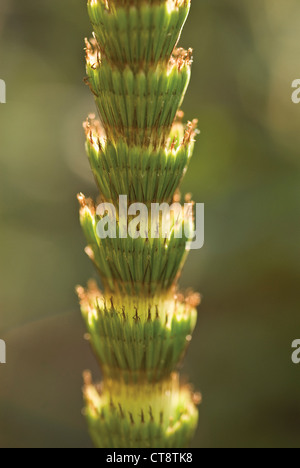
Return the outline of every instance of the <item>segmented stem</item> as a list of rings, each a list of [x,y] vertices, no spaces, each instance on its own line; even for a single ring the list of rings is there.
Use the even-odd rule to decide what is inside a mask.
[[[192,393],[190,387],[180,385],[178,370],[195,328],[200,296],[191,292],[184,295],[178,293],[178,280],[186,259],[193,230],[193,220],[187,220],[183,207],[170,212],[168,236],[157,224],[157,232],[153,237],[153,220],[150,215],[140,224],[138,237],[124,236],[124,228],[128,230],[131,216],[124,222],[120,215],[122,197],[126,196],[126,203],[144,203],[148,210],[155,203],[179,203],[178,188],[185,174],[193,152],[197,121],[182,123],[183,113],[179,111],[190,80],[192,59],[192,49],[187,51],[176,47],[190,8],[190,0],[88,0],[88,11],[94,32],[92,40],[86,40],[86,81],[94,96],[99,118],[90,115],[84,125],[86,136],[86,148],[92,171],[100,193],[100,200],[115,206],[115,237],[98,235],[103,215],[98,213],[95,202],[81,194],[77,197],[80,204],[80,220],[87,242],[86,252],[93,262],[100,276],[104,291],[100,291],[94,282],[90,282],[87,290],[79,286],[77,290],[88,333],[88,338],[101,366],[104,382],[99,386],[93,384],[89,373],[85,374],[85,410],[92,438],[96,446],[105,448],[136,447],[187,447],[197,425],[199,396]]]

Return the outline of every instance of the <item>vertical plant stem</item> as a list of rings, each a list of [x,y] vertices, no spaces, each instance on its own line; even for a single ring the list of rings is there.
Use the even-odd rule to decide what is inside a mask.
[[[101,202],[110,203],[115,208],[116,224],[116,236],[99,236],[100,225],[105,221],[105,213],[99,213],[93,201],[80,194],[80,220],[88,245],[86,252],[95,264],[104,288],[102,293],[92,281],[86,289],[78,287],[78,293],[91,344],[101,367],[103,378],[101,386],[93,385],[89,372],[85,374],[85,411],[92,439],[98,448],[134,448],[143,447],[180,448],[188,445],[194,433],[198,420],[197,399],[188,386],[179,383],[178,367],[184,355],[196,324],[199,295],[191,293],[185,296],[178,293],[178,279],[187,256],[189,237],[185,229],[183,236],[178,234],[185,220],[180,217],[180,223],[172,211],[170,218],[170,232],[166,238],[158,226],[157,236],[151,235],[151,219],[146,219],[135,238],[122,235],[124,228],[128,229],[132,216],[124,223],[120,216],[120,195],[126,195],[128,206],[134,203],[143,203],[148,210],[152,203],[167,203],[178,202],[178,188],[187,169],[193,150],[197,121],[182,124],[183,114],[179,109],[190,80],[192,53],[176,47],[190,9],[190,0],[88,0],[88,11],[95,37],[86,43],[86,81],[94,96],[100,120],[91,115],[85,123],[86,147],[91,169],[100,192]]]

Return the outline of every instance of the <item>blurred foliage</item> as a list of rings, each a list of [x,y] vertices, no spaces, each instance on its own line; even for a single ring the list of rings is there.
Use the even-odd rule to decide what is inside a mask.
[[[182,287],[192,286],[203,293],[203,302],[199,310],[199,322],[184,370],[203,393],[204,401],[200,413],[200,425],[194,447],[299,447],[300,427],[299,368],[291,363],[291,342],[300,335],[298,286],[300,278],[299,251],[299,187],[300,107],[291,102],[291,82],[300,75],[298,60],[300,54],[299,25],[300,5],[298,0],[195,0],[180,45],[195,48],[192,82],[183,106],[188,119],[199,117],[201,131],[193,160],[182,190],[192,192],[195,200],[206,204],[206,243],[204,248],[190,255],[181,283]],[[83,38],[91,33],[84,2],[80,0],[25,0],[0,0],[0,77],[7,83],[7,104],[0,106],[0,220],[0,337],[7,341],[8,363],[0,368],[0,447],[90,447],[90,442],[81,412],[81,371],[88,366],[97,376],[97,366],[87,344],[82,338],[84,331],[73,286],[95,274],[83,252],[84,240],[79,227],[76,194],[79,190],[94,196],[95,190],[84,152],[84,138],[81,123],[94,107],[90,94],[83,83],[84,69]]]

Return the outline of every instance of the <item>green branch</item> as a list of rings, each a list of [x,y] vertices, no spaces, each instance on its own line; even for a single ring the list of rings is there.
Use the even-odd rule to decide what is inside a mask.
[[[91,344],[101,367],[103,378],[101,386],[94,385],[89,374],[85,374],[85,411],[92,439],[97,447],[110,448],[159,447],[176,448],[188,446],[197,424],[199,396],[194,395],[188,386],[181,386],[177,370],[185,354],[197,321],[198,294],[179,295],[177,285],[189,248],[193,226],[187,229],[183,208],[179,207],[179,216],[173,208],[169,217],[170,232],[167,236],[160,227],[153,237],[153,219],[148,212],[143,225],[140,221],[136,236],[122,235],[129,232],[133,217],[128,215],[125,224],[119,213],[125,194],[128,206],[134,203],[143,203],[147,209],[156,204],[179,202],[178,189],[187,169],[193,150],[197,121],[182,124],[183,113],[179,110],[190,80],[192,57],[192,51],[176,48],[190,8],[190,0],[88,0],[88,10],[94,32],[94,39],[86,42],[86,81],[94,96],[100,120],[91,115],[84,125],[86,136],[86,148],[92,171],[100,193],[100,201],[111,205],[115,214],[108,219],[98,211],[94,202],[80,193],[80,221],[88,244],[86,251],[98,271],[104,289],[102,293],[92,281],[86,289],[78,286],[81,307]],[[98,235],[102,224],[115,220],[115,237]]]

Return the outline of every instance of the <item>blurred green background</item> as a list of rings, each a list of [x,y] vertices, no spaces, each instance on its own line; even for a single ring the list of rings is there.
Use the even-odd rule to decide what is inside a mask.
[[[298,0],[194,0],[180,45],[194,48],[193,78],[183,107],[188,119],[199,117],[201,133],[183,189],[192,193],[195,200],[206,204],[206,244],[202,250],[191,252],[180,285],[201,291],[203,299],[199,312],[199,322],[183,371],[203,394],[199,428],[193,447],[300,447],[300,367],[291,363],[291,342],[300,336],[299,301],[300,266],[299,261],[299,189],[300,107],[291,102],[291,82],[300,76],[300,5]],[[82,122],[94,106],[90,92],[83,82],[84,70],[83,38],[92,34],[83,0],[0,0],[0,77],[7,83],[7,103],[0,106],[0,338],[6,339],[8,364],[0,366],[0,447],[91,447],[82,414],[81,373],[89,367],[97,378],[100,373],[87,343],[83,339],[84,329],[73,287],[96,275],[83,251],[84,241],[78,222],[77,191],[95,196],[96,191],[85,155]]]

